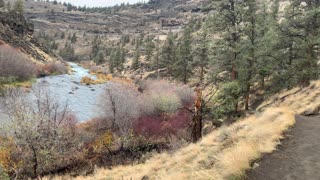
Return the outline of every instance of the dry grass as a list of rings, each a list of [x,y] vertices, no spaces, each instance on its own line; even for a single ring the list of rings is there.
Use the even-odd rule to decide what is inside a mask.
[[[292,89],[289,91],[284,91],[277,94],[273,96],[267,101],[262,104],[258,109],[261,109],[272,106],[278,106],[278,107],[282,106],[287,107],[291,110],[295,112],[296,114],[305,115],[317,114],[319,112],[320,108],[320,82],[318,81],[313,81],[310,86],[305,88],[296,88]]]
[[[156,155],[145,163],[131,166],[121,166],[110,169],[98,169],[93,176],[81,177],[74,178],[79,180],[86,179],[91,179],[95,180],[104,179],[141,179],[145,177],[152,179],[164,179],[168,180],[173,179],[227,179],[234,176],[242,176],[245,170],[249,168],[252,161],[258,158],[263,153],[269,153],[273,151],[282,137],[282,133],[295,123],[294,113],[286,108],[269,108],[265,111],[242,120],[230,126],[220,128],[202,139],[198,144],[191,144],[172,154],[164,153]],[[73,179],[66,176],[64,177],[57,177],[54,179]]]
[[[112,80],[113,78],[112,74],[96,74],[97,79],[96,80],[91,78],[87,76],[85,76],[81,79],[80,83],[89,85],[90,84],[102,84],[107,82],[108,81]]]
[[[144,177],[151,179],[212,179],[220,180],[225,179],[236,179],[245,175],[245,170],[251,167],[251,163],[263,154],[272,152],[280,142],[283,132],[295,123],[295,114],[318,114],[320,107],[320,82],[316,81],[306,88],[296,88],[289,91],[283,91],[273,96],[266,101],[259,107],[261,112],[239,121],[231,126],[220,128],[205,137],[198,143],[189,145],[172,154],[164,153],[156,155],[143,164],[138,164],[130,166],[119,166],[112,169],[98,169],[93,176],[86,176],[74,178],[77,180],[88,179],[141,179]],[[72,178],[65,176],[54,178],[59,180]]]

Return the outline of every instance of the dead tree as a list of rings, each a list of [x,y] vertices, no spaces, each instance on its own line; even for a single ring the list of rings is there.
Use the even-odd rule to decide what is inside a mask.
[[[198,86],[195,91],[196,91],[195,109],[194,112],[192,123],[192,130],[191,134],[192,142],[194,142],[194,143],[200,140],[202,136],[202,128],[203,110],[202,92],[201,90]]]

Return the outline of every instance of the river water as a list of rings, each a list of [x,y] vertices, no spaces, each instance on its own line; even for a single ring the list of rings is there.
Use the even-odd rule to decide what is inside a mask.
[[[88,120],[92,118],[100,116],[98,105],[100,100],[99,100],[106,84],[92,85],[87,86],[87,85],[80,84],[82,77],[87,76],[91,77],[91,78],[95,79],[96,77],[90,74],[89,74],[88,70],[74,63],[69,62],[69,66],[70,65],[73,72],[72,74],[68,74],[53,76],[49,76],[42,78],[37,79],[37,82],[32,86],[39,86],[43,87],[50,92],[50,94],[54,96],[56,100],[62,103],[68,103],[69,107],[72,112],[78,119],[81,122]]]
[[[51,96],[54,96],[55,100],[61,103],[68,103],[69,108],[72,112],[77,118],[79,122],[83,122],[91,119],[102,115],[99,111],[99,98],[103,92],[107,83],[103,84],[86,86],[88,85],[79,84],[83,76],[88,76],[94,79],[97,78],[90,74],[88,70],[74,63],[68,62],[73,72],[72,74],[68,74],[53,76],[49,76],[37,79],[37,81],[33,84],[33,88],[39,86],[49,92]],[[8,117],[0,106],[0,125],[4,125],[8,121]],[[25,94],[28,96],[32,94]]]

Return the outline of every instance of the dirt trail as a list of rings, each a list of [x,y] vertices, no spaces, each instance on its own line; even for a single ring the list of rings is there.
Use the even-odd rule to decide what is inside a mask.
[[[307,117],[303,116],[296,116],[297,121],[295,127],[293,128],[287,133],[286,138],[278,148],[278,150],[270,154],[263,157],[260,162],[256,162],[260,165],[258,167],[248,172],[247,177],[248,180],[320,180],[320,116]]]

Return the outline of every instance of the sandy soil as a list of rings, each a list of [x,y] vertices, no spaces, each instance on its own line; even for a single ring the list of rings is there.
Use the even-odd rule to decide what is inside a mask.
[[[281,146],[279,146],[277,151],[276,151],[271,154],[266,155],[258,162],[256,162],[260,165],[256,168],[248,172],[247,177],[248,180],[320,180],[320,116],[307,117],[303,116],[297,116],[296,118],[297,122],[295,127],[290,130],[286,135],[286,140],[283,141]]]

